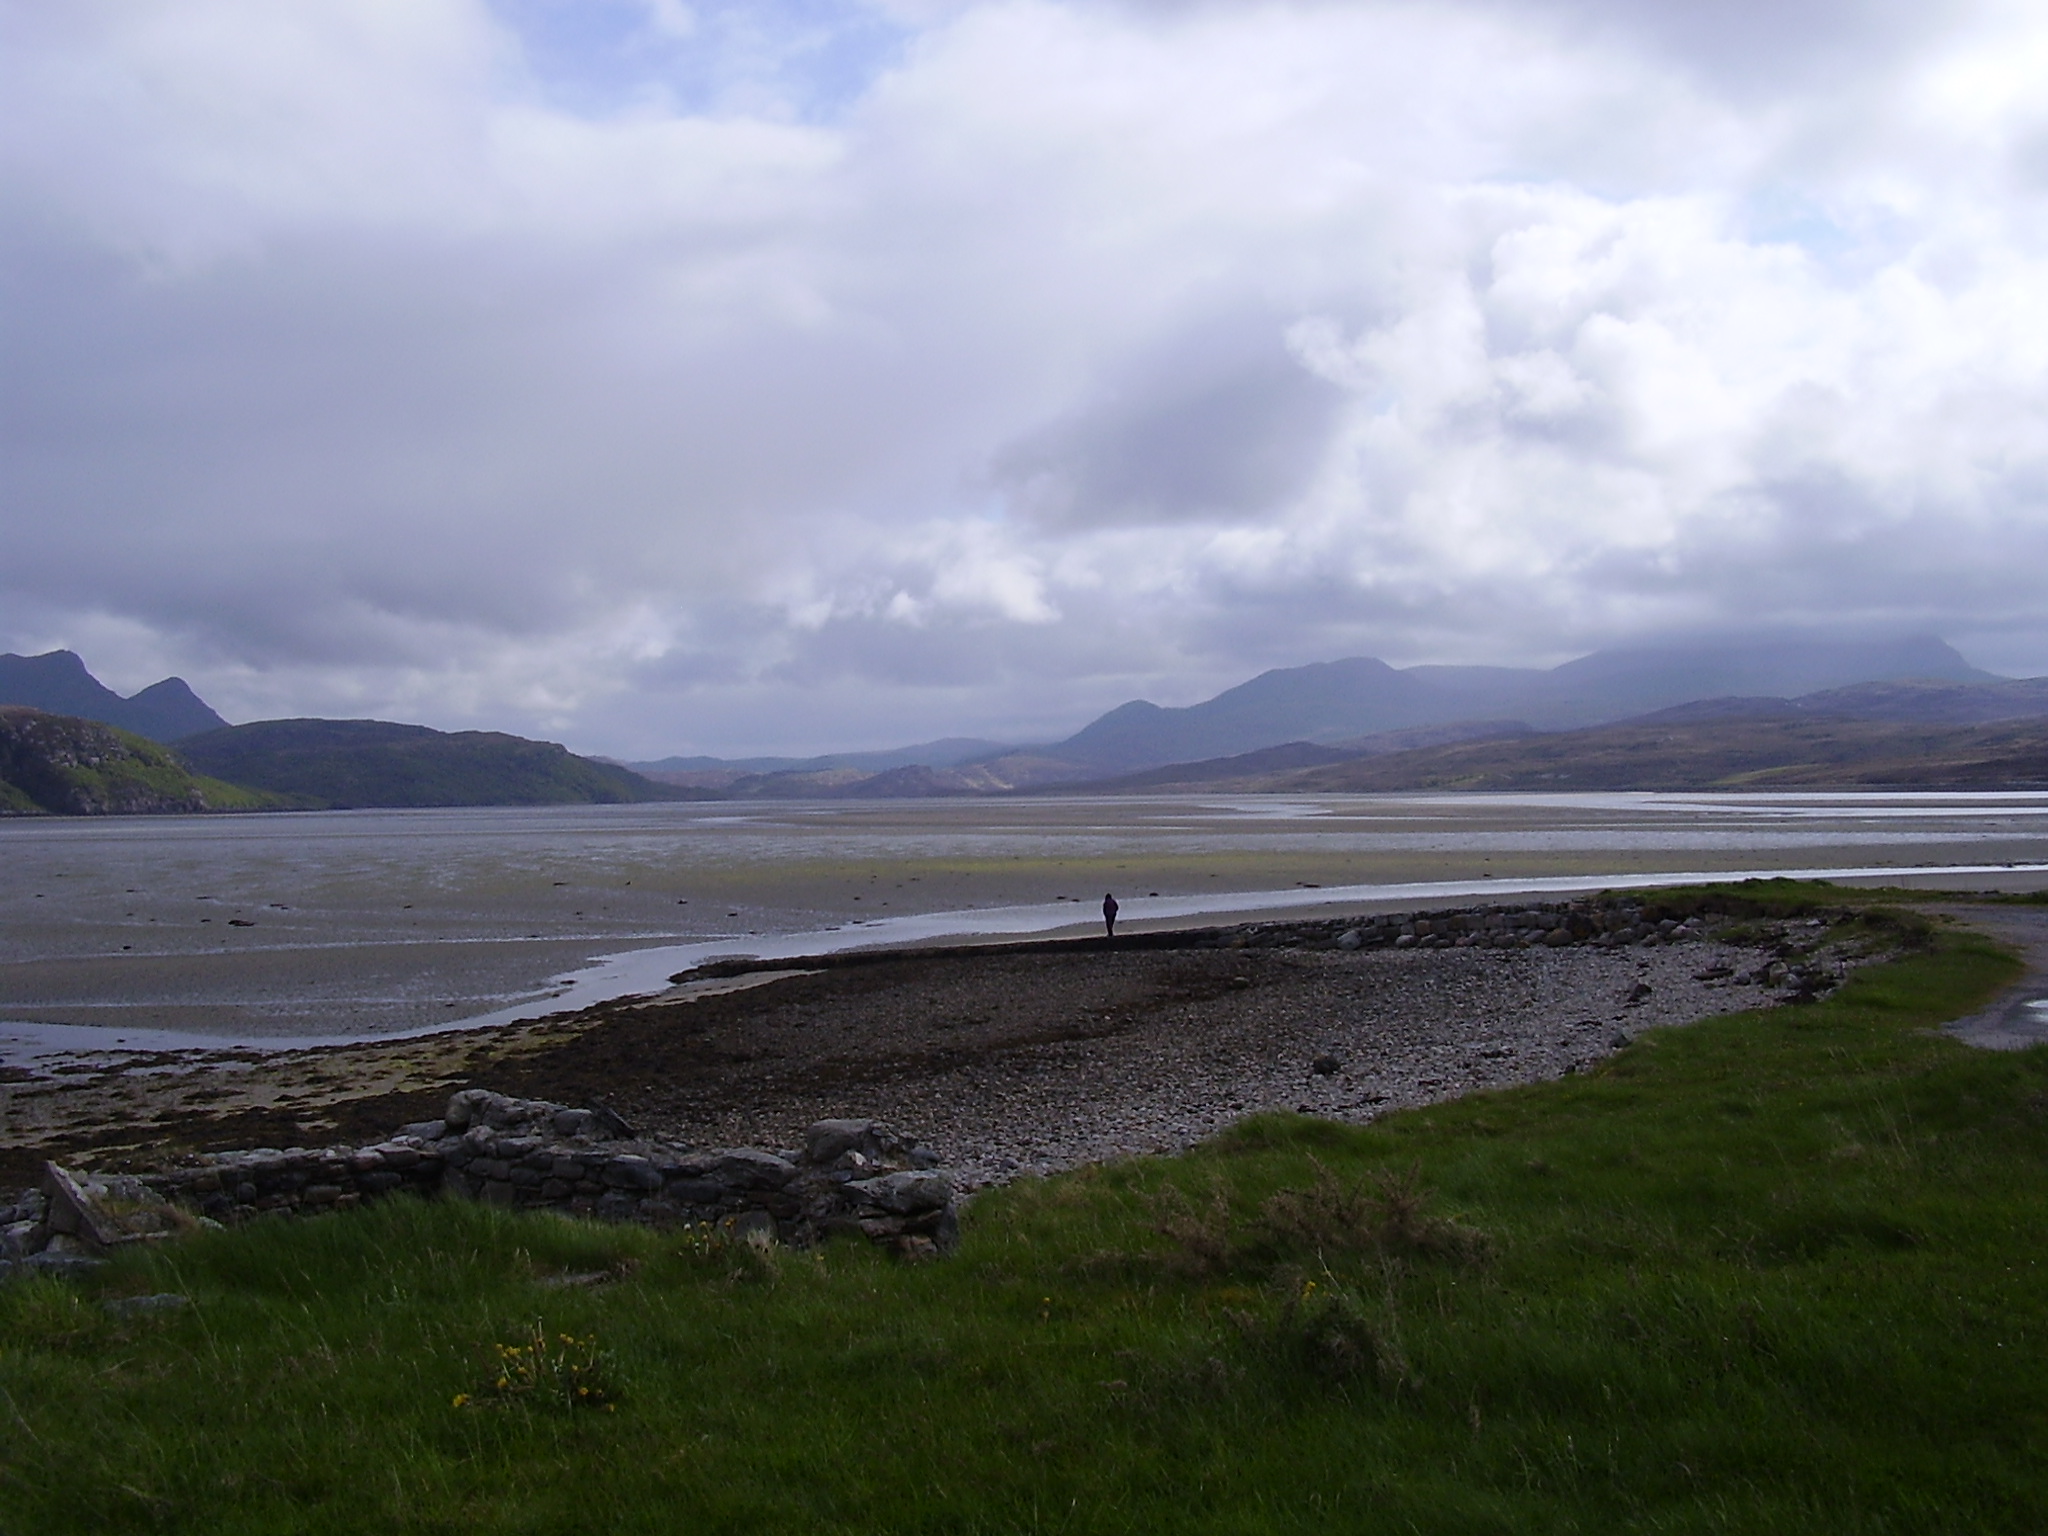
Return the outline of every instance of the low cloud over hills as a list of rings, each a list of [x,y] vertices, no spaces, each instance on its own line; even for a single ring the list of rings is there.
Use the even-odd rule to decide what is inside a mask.
[[[1845,739],[1835,758],[1886,762],[1908,777],[1915,752],[1971,753],[1971,743],[1811,724],[1820,717],[1953,727],[2048,715],[2048,680],[2007,681],[1975,667],[1945,642],[1926,636],[1872,640],[1765,635],[1741,641],[1687,641],[1599,652],[1553,669],[1425,666],[1400,670],[1366,657],[1270,671],[1201,704],[1175,710],[1133,700],[1055,744],[964,755],[958,740],[890,753],[821,758],[781,767],[692,759],[689,771],[639,764],[654,775],[743,797],[917,797],[1074,786],[1129,792],[1208,788],[1254,789],[1412,787],[1402,763],[1438,783],[1434,759],[1486,764],[1470,787],[1528,786],[1515,763],[1556,759],[1585,728],[1651,714],[1663,731],[1683,726],[1695,745],[1659,770],[1658,785],[1716,781],[1739,769],[1786,768],[1832,731]],[[1718,763],[1710,743],[1740,736],[1747,742],[1729,763]],[[1772,719],[1808,721],[1801,730],[1759,728]]]
[[[1667,706],[1725,695],[1789,697],[1852,684],[1903,679],[1994,682],[1939,638],[1876,641],[1784,638],[1684,643],[1602,651],[1552,669],[1428,666],[1400,670],[1364,657],[1267,672],[1202,704],[1173,710],[1134,700],[1046,750],[1048,755],[1098,768],[1130,771],[1254,751],[1292,741],[1331,743],[1402,729],[1484,720],[1515,721],[1536,729],[1558,729],[1613,720]]]
[[[1793,784],[2006,785],[2048,782],[2048,679],[1996,679],[1934,637],[1868,641],[1757,636],[1743,642],[1689,642],[1601,652],[1552,669],[1391,666],[1365,657],[1268,672],[1201,704],[1173,710],[1134,700],[1051,746],[1017,748],[957,737],[889,751],[729,762],[696,756],[630,766],[580,757],[551,742],[366,720],[267,720],[178,737],[178,754],[193,770],[258,793],[245,803],[304,807],[522,805],[739,798],[908,799],[1062,789],[1107,792],[1767,787]],[[97,684],[74,654],[4,658],[0,682],[112,714],[155,700],[180,703],[169,682],[126,701]],[[186,715],[212,712],[184,691]]]

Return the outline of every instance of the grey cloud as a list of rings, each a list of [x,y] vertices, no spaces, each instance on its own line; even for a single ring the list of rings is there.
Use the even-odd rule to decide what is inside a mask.
[[[1583,38],[1604,39],[1647,51],[1742,94],[1775,90],[1880,67],[1995,7],[1980,0],[1927,4],[1906,0],[1578,0],[1447,0],[1447,5],[1499,16],[1507,22],[1559,28]],[[1117,0],[1119,7],[1135,15],[1168,18],[1216,17],[1237,8],[1234,0]],[[1357,12],[1388,9],[1380,0],[1293,0],[1293,9]]]
[[[1510,0],[1501,8],[1509,14],[1532,12],[1554,16],[1655,49],[1660,55],[1712,79],[1721,88],[1747,95],[1811,85],[1834,88],[1854,75],[1890,64],[1984,7],[1970,4],[1923,4],[1905,0],[1716,0],[1712,3],[1671,3],[1667,0]]]
[[[1974,42],[1974,10],[1627,3],[1211,7],[1175,26],[1128,6],[897,6],[903,52],[859,56],[810,111],[695,115],[656,94],[555,106],[494,83],[488,13],[461,0],[377,12],[375,47],[340,49],[371,13],[311,0],[163,55],[97,10],[45,28],[22,0],[0,0],[11,106],[0,153],[0,648],[103,645],[137,683],[180,671],[233,716],[329,709],[538,730],[602,750],[804,750],[951,734],[1055,735],[1132,694],[1185,703],[1261,667],[1370,652],[1398,662],[1549,659],[1661,626],[1840,617],[1995,637],[2009,667],[2040,631],[2043,362],[2027,338],[2048,332],[2038,252],[1986,164],[2039,132],[2024,91],[1963,110],[1896,82]],[[1779,185],[1786,204],[1884,233],[1838,260],[1744,233],[1744,210]],[[83,97],[65,81],[163,78],[187,90]],[[273,110],[309,60],[332,60],[343,87],[309,76],[303,117]],[[1905,154],[1893,97],[1932,126]]]
[[[1264,315],[1196,328],[1133,360],[1062,420],[996,451],[993,477],[1031,519],[1053,529],[1107,523],[1160,524],[1262,516],[1298,496],[1313,475],[1341,405],[1339,393],[1303,368],[1286,345],[1284,319]]]

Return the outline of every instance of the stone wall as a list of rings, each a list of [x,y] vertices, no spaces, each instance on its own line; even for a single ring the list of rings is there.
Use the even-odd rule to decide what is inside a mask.
[[[612,1114],[467,1089],[454,1094],[442,1119],[410,1125],[371,1147],[218,1152],[167,1173],[104,1176],[47,1165],[43,1186],[0,1212],[0,1264],[59,1269],[122,1244],[170,1235],[203,1219],[230,1225],[270,1215],[345,1209],[401,1192],[657,1225],[708,1224],[741,1235],[805,1246],[832,1235],[857,1235],[913,1258],[950,1251],[958,1237],[957,1204],[951,1180],[914,1141],[873,1120],[826,1120],[809,1127],[803,1148],[780,1152],[743,1148],[696,1151],[638,1139]]]

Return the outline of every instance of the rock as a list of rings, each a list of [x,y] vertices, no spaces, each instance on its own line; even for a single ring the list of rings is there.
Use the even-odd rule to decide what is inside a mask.
[[[551,1122],[555,1133],[564,1136],[577,1136],[590,1137],[594,1130],[601,1139],[603,1128],[597,1117],[588,1110],[574,1109],[563,1109],[554,1113]]]
[[[952,1180],[936,1170],[937,1157],[888,1125],[870,1120],[825,1120],[812,1127],[804,1149],[783,1154],[749,1147],[700,1152],[656,1144],[615,1152],[591,1148],[621,1121],[596,1107],[579,1109],[467,1088],[452,1096],[442,1120],[419,1122],[375,1146],[222,1152],[170,1173],[137,1177],[77,1173],[50,1165],[46,1192],[25,1196],[1,1209],[0,1250],[0,1274],[24,1272],[30,1254],[44,1268],[91,1262],[109,1245],[214,1222],[175,1209],[164,1197],[232,1221],[264,1214],[345,1210],[401,1190],[519,1208],[547,1207],[601,1219],[650,1223],[722,1219],[729,1229],[802,1243],[834,1231],[863,1230],[885,1247],[916,1236],[946,1251],[958,1235]]]
[[[1317,1076],[1333,1076],[1342,1070],[1342,1062],[1334,1055],[1324,1054],[1316,1056],[1311,1064],[1311,1071]]]
[[[117,1175],[77,1175],[51,1161],[45,1165],[43,1190],[49,1202],[48,1227],[57,1234],[75,1235],[92,1246],[102,1248],[166,1236],[177,1230],[175,1217],[168,1203],[136,1177]]]
[[[606,1185],[616,1189],[627,1189],[652,1192],[661,1190],[664,1182],[660,1172],[647,1157],[629,1154],[624,1154],[607,1160],[601,1176]]]
[[[866,1157],[871,1155],[875,1121],[859,1119],[827,1119],[814,1122],[805,1132],[803,1154],[805,1161],[821,1166],[833,1163],[852,1151]]]
[[[819,1166],[835,1165],[848,1158],[859,1159],[846,1166],[869,1164],[901,1164],[915,1157],[915,1139],[903,1135],[884,1123],[871,1120],[834,1119],[817,1121],[806,1130],[802,1159],[807,1163]]]
[[[943,1209],[951,1203],[953,1195],[951,1182],[942,1174],[926,1171],[908,1171],[851,1183],[846,1187],[871,1205],[898,1215],[912,1215]]]
[[[1349,951],[1354,951],[1360,949],[1364,942],[1362,934],[1356,929],[1350,929],[1339,935],[1334,942],[1337,948]]]
[[[585,1111],[592,1116],[596,1130],[591,1133],[597,1139],[609,1138],[630,1139],[637,1134],[634,1128],[613,1110],[601,1103],[587,1106]]]
[[[774,1154],[751,1149],[734,1149],[718,1153],[708,1171],[710,1178],[733,1189],[755,1191],[784,1189],[797,1177],[798,1169],[794,1164]]]
[[[45,1273],[67,1278],[76,1278],[92,1273],[105,1266],[108,1261],[82,1252],[47,1249],[21,1260],[15,1267],[17,1273]]]
[[[669,1198],[693,1206],[709,1206],[718,1204],[726,1194],[725,1186],[712,1180],[684,1176],[669,1180],[665,1186],[665,1193]]]

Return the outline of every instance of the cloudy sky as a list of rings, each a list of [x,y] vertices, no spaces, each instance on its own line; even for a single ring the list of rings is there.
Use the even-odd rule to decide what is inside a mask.
[[[1995,670],[2048,673],[2048,9],[1993,0],[1411,0],[1124,0],[0,0],[0,651],[71,647],[123,691],[179,672],[232,719],[328,713],[509,729],[629,757],[887,746],[949,733],[1044,740],[1131,696],[1190,703],[1266,667],[1341,657],[1546,664],[1633,636],[1795,623],[1940,633]]]

